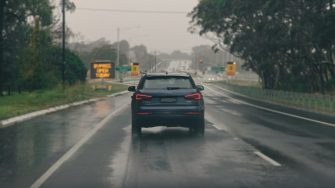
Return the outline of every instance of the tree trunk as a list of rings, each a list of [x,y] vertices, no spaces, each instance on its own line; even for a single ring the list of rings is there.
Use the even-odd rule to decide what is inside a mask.
[[[325,86],[325,82],[323,74],[322,67],[321,65],[315,65],[320,67],[317,68],[320,81],[319,85],[320,83],[320,91],[323,95],[325,92],[324,93]]]
[[[329,5],[331,10],[333,9],[334,0],[329,0],[329,4],[331,5]]]

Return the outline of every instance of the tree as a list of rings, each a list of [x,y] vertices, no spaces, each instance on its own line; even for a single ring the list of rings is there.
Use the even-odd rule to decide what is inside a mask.
[[[19,0],[15,1],[5,0],[0,0],[0,28],[1,32],[0,39],[0,92],[2,95],[1,86],[3,84],[17,85],[24,84],[29,90],[38,89],[42,89],[48,87],[53,87],[59,83],[58,72],[59,70],[58,63],[50,59],[54,50],[57,38],[54,35],[55,27],[57,24],[58,20],[54,18],[53,13],[54,7],[49,0]],[[68,11],[74,11],[75,5],[68,0],[66,2],[66,7]],[[75,60],[80,68],[81,67],[79,62]]]
[[[130,49],[135,53],[136,59],[135,61],[139,63],[140,63],[140,69],[143,71],[148,71],[153,69],[155,60],[155,56],[151,55],[153,54],[148,53],[146,46],[142,45],[137,45],[139,46],[134,46],[134,47]]]
[[[251,1],[229,0],[202,0],[194,9],[190,14],[192,18],[193,27],[200,27],[200,34],[215,33],[220,42],[217,46],[229,48],[230,52],[244,59],[245,63],[244,67],[249,68],[256,72],[262,79],[264,88],[269,89],[277,89],[307,91],[321,91],[334,89],[334,68],[335,64],[334,59],[334,46],[335,42],[333,33],[334,29],[334,0],[309,1],[301,0],[297,1],[285,0],[280,1],[272,0],[257,0]]]
[[[190,56],[186,53],[181,52],[181,51],[178,50],[173,52],[170,54],[171,59],[185,60],[189,60],[190,58]]]
[[[17,83],[18,79],[18,62],[22,53],[25,48],[29,43],[30,36],[32,35],[32,25],[34,18],[38,16],[40,19],[40,23],[42,27],[48,27],[52,22],[52,10],[53,8],[48,0],[28,0],[24,1],[22,0],[14,1],[4,0],[0,0],[0,27],[1,31],[0,40],[0,84],[13,84]]]
[[[112,45],[108,44],[102,46],[91,49],[93,50],[87,51],[76,51],[76,52],[84,63],[87,68],[89,68],[91,63],[92,62],[96,60],[110,60],[114,62],[116,62],[116,49],[113,48]],[[83,47],[81,48],[86,48],[84,47]],[[88,45],[90,45],[89,43]]]

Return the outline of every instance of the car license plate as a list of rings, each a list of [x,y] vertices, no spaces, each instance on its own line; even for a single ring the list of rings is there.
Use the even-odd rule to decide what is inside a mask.
[[[176,102],[176,98],[161,98],[161,102],[164,103],[175,103]]]

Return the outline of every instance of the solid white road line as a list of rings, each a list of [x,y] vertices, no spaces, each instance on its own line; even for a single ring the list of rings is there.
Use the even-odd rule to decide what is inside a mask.
[[[224,131],[227,132],[228,130],[227,126],[221,122],[217,121],[217,119],[212,116],[209,112],[206,112],[205,115],[205,119],[212,123],[212,125],[211,126],[220,131]]]
[[[58,169],[69,159],[89,140],[92,136],[108,122],[111,118],[115,117],[115,115],[124,110],[129,105],[123,105],[123,106],[117,109],[105,118],[100,122],[92,129],[77,143],[68,151],[57,161],[38,179],[29,187],[33,188],[37,188],[41,187],[42,184],[45,183],[48,178]]]
[[[259,157],[266,161],[272,165],[276,167],[281,167],[282,165],[276,161],[267,156],[261,152],[259,151],[255,151],[254,154],[255,154]],[[206,119],[210,120],[212,122],[215,122],[215,119],[209,115],[207,113],[207,115]],[[207,88],[214,93],[218,95],[222,95],[222,94],[208,87],[205,88]],[[212,126],[219,130],[221,129],[221,130],[223,129],[219,127],[215,124],[217,123],[213,123],[213,125]],[[238,99],[232,99],[235,100],[242,104],[246,104],[245,102],[237,100]],[[236,141],[241,140],[240,138],[236,137],[232,138]],[[227,110],[227,111],[224,112],[230,113],[232,112]],[[225,96],[230,98],[232,98],[229,96]],[[225,126],[226,127],[225,130],[229,129]],[[250,145],[253,147],[255,146]],[[224,108],[223,110],[225,110]],[[241,115],[240,113],[239,115]]]
[[[242,115],[242,114],[236,111],[232,110],[230,110],[223,108],[222,111],[232,115],[241,117]]]
[[[126,126],[123,130],[128,133],[120,145],[121,146],[119,151],[117,152],[115,157],[113,157],[112,162],[109,166],[112,170],[111,179],[110,178],[111,183],[115,188],[119,188],[123,187],[124,179],[126,176],[127,170],[130,163],[130,154],[129,156],[130,151],[132,138],[130,137],[131,133],[130,129],[131,125]]]
[[[247,105],[263,110],[275,113],[292,117],[299,119],[300,119],[316,123],[328,126],[335,127],[335,124],[326,122],[313,119],[304,117],[297,115],[291,114],[284,112],[279,111],[256,105],[246,102],[236,99],[234,100],[236,100],[243,104]],[[236,95],[239,95],[245,97],[250,98],[250,97],[239,94],[225,89],[220,88],[220,90],[221,90],[232,93]],[[208,89],[218,94],[220,94],[220,93],[207,86]],[[230,98],[232,98],[231,96]]]
[[[259,151],[255,151],[254,153],[261,158],[268,162],[274,166],[279,167],[281,167],[281,164],[272,159]]]

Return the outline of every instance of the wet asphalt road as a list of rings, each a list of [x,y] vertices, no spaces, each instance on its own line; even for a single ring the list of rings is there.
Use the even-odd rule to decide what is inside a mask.
[[[209,84],[204,92],[206,104],[206,132],[204,137],[190,135],[187,129],[179,128],[159,128],[144,129],[142,137],[132,139],[130,133],[131,118],[130,113],[130,94],[125,95],[36,118],[5,129],[0,129],[0,188],[29,187],[41,182],[41,187],[75,187],[86,188],[124,187],[129,188],[136,187],[140,188],[161,187],[193,187],[197,188],[210,187],[269,187],[334,187],[335,181],[335,128],[327,125],[276,113],[245,104],[244,101],[274,109],[291,113],[290,109],[269,105],[232,95]],[[310,113],[291,111],[302,115],[335,124],[335,119],[331,117],[317,116]]]

